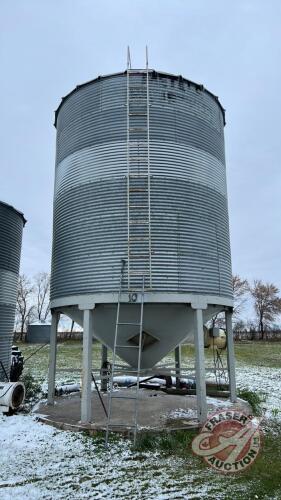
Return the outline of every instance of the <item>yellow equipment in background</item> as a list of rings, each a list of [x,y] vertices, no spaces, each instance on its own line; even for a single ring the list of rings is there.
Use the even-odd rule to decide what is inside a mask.
[[[204,325],[204,347],[207,348],[211,347],[216,348],[221,350],[226,348],[226,334],[224,330],[216,327],[208,328]]]

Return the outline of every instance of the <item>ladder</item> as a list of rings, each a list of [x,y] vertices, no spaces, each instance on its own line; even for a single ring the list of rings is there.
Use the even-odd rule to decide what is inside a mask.
[[[125,428],[129,430],[133,433],[133,441],[135,446],[138,427],[138,409],[140,381],[141,363],[141,356],[143,344],[143,320],[144,298],[144,289],[145,277],[143,276],[142,282],[141,301],[136,305],[140,307],[139,316],[139,320],[135,322],[120,322],[120,314],[122,306],[121,299],[123,284],[125,262],[123,259],[120,276],[120,281],[118,297],[115,331],[113,353],[112,367],[109,388],[106,431],[105,446],[108,447],[109,433],[118,428]],[[127,395],[122,394],[118,396],[118,391],[114,391],[114,377],[117,370],[116,363],[116,351],[122,349],[137,349],[137,371],[133,370],[133,372],[137,374],[135,389],[130,391]],[[113,400],[131,400],[134,402],[133,409],[132,421],[130,422],[118,424],[112,422],[113,416],[113,411],[112,404]],[[120,329],[127,326],[138,326],[139,334],[138,345],[126,345],[120,344],[119,337]],[[131,374],[132,370],[128,370]]]
[[[128,49],[127,72],[127,221],[128,261],[128,290],[140,290],[142,286],[142,278],[145,277],[145,288],[152,289],[151,258],[151,216],[150,193],[150,138],[149,115],[150,111],[149,92],[149,75],[147,47],[146,50],[146,70],[132,70],[129,49]]]

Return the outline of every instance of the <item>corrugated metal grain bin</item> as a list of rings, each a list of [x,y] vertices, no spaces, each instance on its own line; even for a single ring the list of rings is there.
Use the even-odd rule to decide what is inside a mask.
[[[130,289],[138,284],[137,274],[147,274],[144,319],[145,329],[157,339],[143,354],[143,364],[151,365],[186,337],[192,337],[192,319],[185,304],[191,304],[191,297],[205,297],[208,305],[204,313],[205,320],[232,303],[231,263],[224,146],[224,110],[216,97],[202,86],[181,77],[149,70],[148,79],[144,71],[136,70],[128,76],[127,72],[105,76],[79,86],[64,98],[56,113],[57,141],[51,293],[52,308],[65,307],[64,312],[81,325],[82,315],[78,304],[83,296],[100,305],[95,310],[95,335],[111,347],[113,334],[121,258],[126,260],[126,280],[130,276]],[[128,351],[119,354],[130,363],[135,363],[133,352]],[[143,177],[149,162],[149,171],[144,185]]]
[[[51,324],[46,322],[36,322],[29,324],[27,330],[26,341],[27,343],[31,343],[46,344],[50,342],[50,340]]]
[[[22,238],[22,231],[26,221],[23,215],[11,206],[0,201],[0,362],[0,380],[6,380],[5,372],[9,377],[10,366],[11,350],[13,337],[18,280],[20,261]]]

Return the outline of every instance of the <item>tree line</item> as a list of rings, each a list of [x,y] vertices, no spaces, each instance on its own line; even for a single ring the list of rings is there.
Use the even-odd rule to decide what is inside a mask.
[[[233,315],[234,321],[234,331],[238,332],[248,329],[259,332],[261,339],[265,339],[267,331],[272,330],[273,323],[278,317],[281,312],[281,299],[279,296],[279,289],[272,283],[265,283],[260,280],[255,280],[251,283],[246,279],[241,278],[239,275],[233,275],[232,280],[234,303]],[[29,323],[36,321],[45,321],[50,319],[49,299],[50,283],[50,275],[45,272],[41,272],[30,278],[23,274],[19,275],[19,280],[16,310],[16,320],[15,329],[19,331],[22,339]],[[241,315],[249,301],[249,297],[254,305],[255,317],[247,322],[241,319]],[[218,326],[224,328],[224,315],[218,314],[213,320],[213,326]]]
[[[246,279],[241,278],[239,275],[233,275],[232,279],[234,302],[233,316],[234,318],[234,331],[238,332],[248,329],[259,333],[261,339],[265,339],[268,331],[272,330],[274,327],[274,322],[281,313],[281,299],[279,295],[279,289],[272,283],[267,282],[265,283],[259,279],[253,280],[252,284]],[[254,307],[255,317],[247,321],[241,319],[241,314],[245,308],[245,306],[249,299],[251,299]]]
[[[20,338],[23,339],[24,332],[26,332],[28,325],[33,322],[38,321],[40,322],[48,320],[50,316],[49,302],[50,280],[50,275],[45,272],[41,272],[30,278],[24,274],[20,274],[19,279],[17,297],[15,323],[15,330],[20,332]]]

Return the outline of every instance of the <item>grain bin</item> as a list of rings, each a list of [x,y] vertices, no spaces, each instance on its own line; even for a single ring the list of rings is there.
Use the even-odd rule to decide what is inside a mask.
[[[23,214],[4,202],[0,202],[0,362],[0,381],[7,379],[5,373],[9,376],[10,367],[11,351],[13,337],[18,280],[22,239],[22,231],[26,221]]]
[[[48,344],[50,341],[51,324],[47,321],[38,321],[36,322],[30,323],[27,328],[26,341],[28,343]]]
[[[225,114],[218,98],[202,86],[180,76],[149,70],[133,70],[127,72],[103,76],[77,87],[63,99],[56,113],[57,145],[54,203],[53,246],[51,288],[51,309],[66,314],[82,326],[84,310],[93,308],[93,335],[105,345],[112,349],[116,317],[121,259],[126,262],[124,292],[121,297],[125,317],[132,322],[137,304],[131,303],[131,291],[140,290],[140,276],[145,275],[145,284],[143,328],[148,340],[142,354],[142,367],[150,368],[185,339],[194,340],[194,310],[201,310],[204,323],[217,313],[232,308],[231,264],[227,200],[224,143]],[[130,342],[137,334],[137,327],[129,327],[123,331],[122,343],[129,347],[117,353],[132,366],[136,366],[136,353],[129,349]]]

